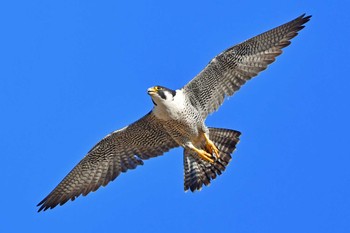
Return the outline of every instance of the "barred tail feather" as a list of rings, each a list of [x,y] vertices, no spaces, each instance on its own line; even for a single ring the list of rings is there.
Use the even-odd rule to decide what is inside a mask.
[[[193,192],[197,190],[201,190],[203,184],[206,186],[210,184],[211,180],[215,179],[219,175],[225,170],[231,159],[231,153],[236,149],[236,145],[239,141],[240,132],[233,130],[227,129],[213,128],[209,128],[209,137],[214,143],[220,152],[220,158],[213,164],[210,163],[201,159],[196,153],[191,150],[187,149],[184,150],[184,189],[186,192],[189,188]]]

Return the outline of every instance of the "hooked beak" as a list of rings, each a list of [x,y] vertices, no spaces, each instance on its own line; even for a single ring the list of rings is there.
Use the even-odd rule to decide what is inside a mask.
[[[157,93],[157,92],[154,87],[152,87],[148,89],[147,92],[149,95],[153,95]]]

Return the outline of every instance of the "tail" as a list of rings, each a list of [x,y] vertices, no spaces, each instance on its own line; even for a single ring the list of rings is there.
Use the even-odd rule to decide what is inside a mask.
[[[201,190],[203,183],[205,186],[209,185],[211,180],[215,179],[217,175],[221,175],[221,174],[229,163],[231,159],[231,153],[236,149],[236,145],[239,141],[240,132],[233,130],[227,129],[213,128],[209,128],[209,137],[214,143],[219,150],[220,158],[216,160],[213,164],[203,160],[194,152],[188,149],[184,149],[184,189],[186,192],[189,188],[193,192],[197,190]]]

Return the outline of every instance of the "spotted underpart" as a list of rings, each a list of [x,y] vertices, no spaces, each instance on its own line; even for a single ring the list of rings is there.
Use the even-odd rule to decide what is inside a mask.
[[[161,86],[157,86],[148,90],[155,105],[152,111],[139,120],[120,130],[115,131],[104,138],[95,146],[87,154],[55,188],[55,189],[40,202],[38,211],[50,209],[74,199],[81,195],[85,196],[112,181],[122,173],[142,165],[147,159],[159,156],[173,148],[180,146],[184,147],[184,189],[194,191],[198,190],[207,185],[225,170],[231,159],[232,154],[239,140],[240,132],[227,129],[209,128],[204,124],[208,115],[219,108],[225,98],[234,94],[242,85],[267,67],[282,53],[282,49],[290,44],[290,40],[297,35],[311,16],[303,15],[289,22],[232,47],[219,54],[191,81],[179,90],[173,90]],[[219,151],[219,157],[214,160],[208,159],[202,153],[206,147],[209,141],[212,149],[215,145]],[[166,163],[167,169],[172,169]]]
[[[234,46],[226,50],[211,60],[209,64],[192,80],[184,87],[184,91],[200,110],[204,119],[209,114],[217,110],[227,96],[233,95],[245,83],[260,72],[266,69],[268,65],[275,61],[275,58],[282,53],[282,48],[291,44],[290,40],[297,35],[300,30],[304,28],[303,24],[309,21],[311,17],[303,15],[287,23],[261,34]]]

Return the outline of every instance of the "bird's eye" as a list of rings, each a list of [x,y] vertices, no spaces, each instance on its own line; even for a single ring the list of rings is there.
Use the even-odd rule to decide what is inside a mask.
[[[154,88],[156,91],[163,90],[163,88],[159,86],[155,86],[155,88]]]

